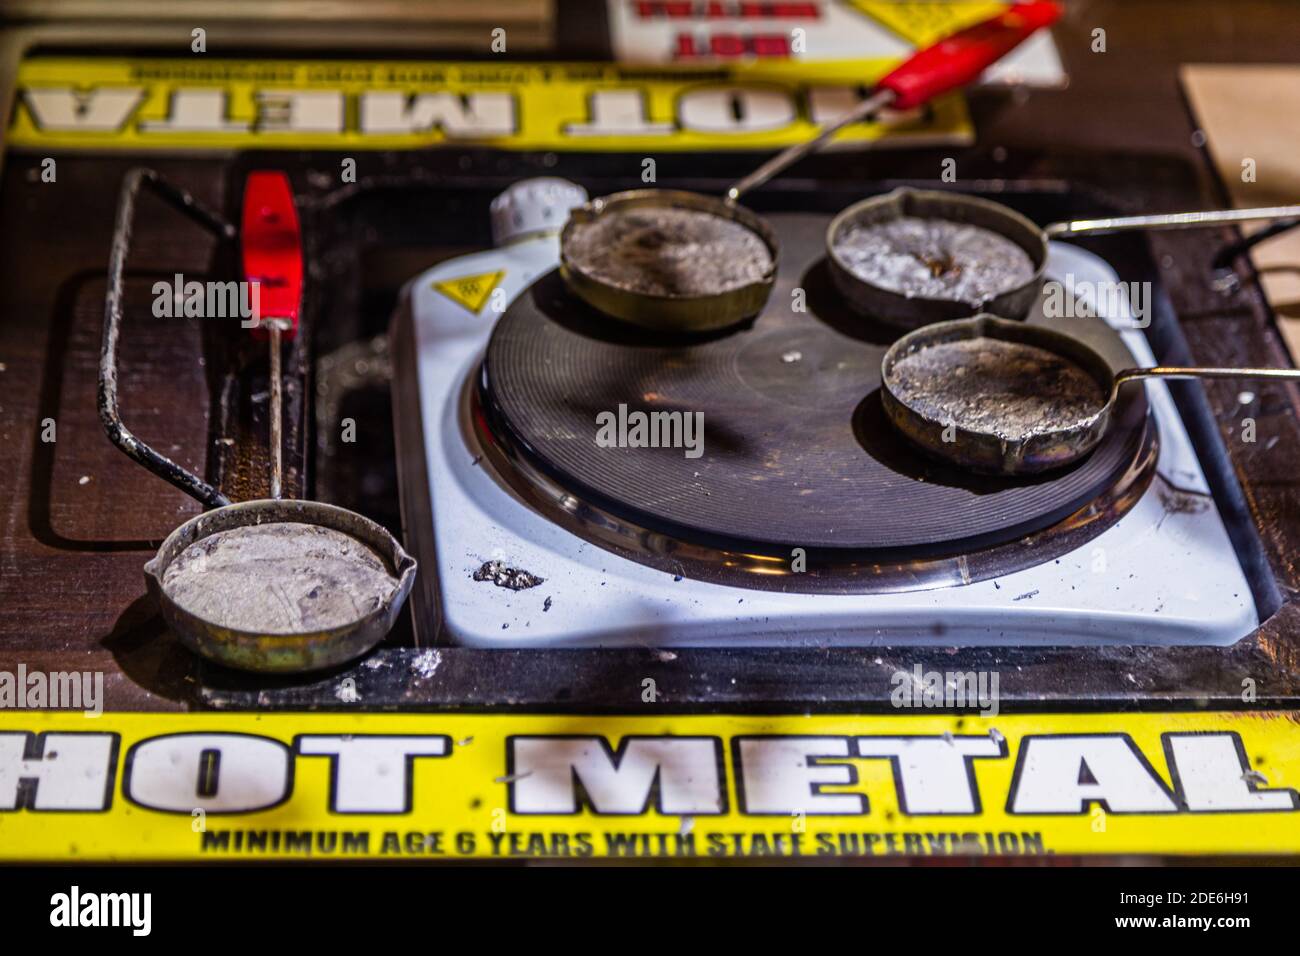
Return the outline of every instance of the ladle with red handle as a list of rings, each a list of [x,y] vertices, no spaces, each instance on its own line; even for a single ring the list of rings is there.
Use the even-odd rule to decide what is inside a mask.
[[[124,280],[139,193],[146,188],[226,242],[239,236],[235,226],[184,190],[165,182],[154,170],[138,168],[128,171],[121,189],[111,250],[99,375],[99,409],[108,438],[124,453],[210,508],[173,531],[144,568],[146,583],[172,633],[195,652],[229,667],[262,672],[286,673],[312,671],[339,665],[370,650],[391,628],[412,586],[417,564],[387,530],[359,514],[317,501],[281,499],[281,407],[280,342],[297,331],[303,279],[300,231],[289,181],[281,172],[253,172],[248,178],[243,202],[241,248],[244,278],[258,284],[252,326],[254,336],[266,336],[271,344],[271,497],[232,504],[227,495],[135,436],[120,417],[117,356],[123,312]],[[368,553],[380,559],[395,581],[394,589],[371,606],[362,606],[354,619],[307,626],[302,617],[291,631],[261,621],[236,625],[201,613],[175,597],[167,584],[168,568],[196,544],[219,534],[237,535],[260,526],[278,524],[289,530],[305,525],[347,536],[358,544],[346,552],[345,563],[364,562]],[[260,573],[247,579],[249,588],[265,586],[268,579]]]
[[[876,82],[874,93],[851,111],[821,129],[817,137],[782,152],[731,187],[727,196],[733,201],[821,147],[845,126],[870,118],[884,108],[903,110],[915,108],[944,93],[964,87],[1039,29],[1049,26],[1059,18],[1062,9],[1056,2],[1036,1],[1014,5],[1004,12],[947,37],[917,52]]]

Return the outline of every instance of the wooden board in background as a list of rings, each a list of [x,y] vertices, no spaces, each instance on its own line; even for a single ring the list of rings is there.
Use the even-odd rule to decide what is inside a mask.
[[[1300,203],[1300,151],[1295,147],[1300,129],[1300,66],[1285,64],[1194,64],[1181,67],[1180,77],[1202,129],[1212,161],[1235,207],[1252,207]],[[1263,242],[1252,251],[1252,258],[1293,359],[1300,359],[1300,228]],[[1254,182],[1243,180],[1243,163],[1254,159]]]

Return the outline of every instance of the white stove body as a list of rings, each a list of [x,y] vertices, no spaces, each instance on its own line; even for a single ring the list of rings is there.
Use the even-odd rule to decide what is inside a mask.
[[[421,576],[435,577],[439,643],[484,647],[1037,645],[1126,644],[1230,644],[1250,632],[1259,623],[1251,593],[1171,396],[1163,382],[1150,381],[1146,390],[1159,430],[1158,475],[1140,501],[1115,524],[1076,550],[1039,566],[961,586],[883,594],[794,594],[712,584],[675,576],[619,556],[566,531],[517,497],[495,477],[462,423],[467,383],[476,375],[494,321],[510,300],[559,263],[558,237],[551,232],[441,264],[414,279],[404,291],[396,322],[412,322],[419,409],[399,409],[399,414],[418,414],[428,481],[418,488],[403,474],[402,496],[408,542],[423,540]],[[1049,278],[1094,284],[1118,281],[1116,273],[1100,258],[1068,245],[1052,243],[1047,268]],[[449,279],[502,272],[495,295],[477,314],[434,287]],[[515,593],[471,576],[484,562],[495,558],[546,578],[542,585]],[[1140,364],[1155,364],[1145,336],[1123,315],[1108,317]],[[1157,491],[1162,481],[1199,500],[1196,508],[1166,509]],[[412,495],[427,495],[433,527],[411,525]]]

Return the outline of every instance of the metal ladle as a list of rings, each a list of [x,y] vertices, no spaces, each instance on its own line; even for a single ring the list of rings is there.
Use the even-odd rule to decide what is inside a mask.
[[[1300,368],[1138,367],[1115,372],[1098,352],[1070,335],[1045,327],[983,315],[970,318],[927,325],[898,339],[883,356],[881,367],[881,400],[891,425],[908,441],[930,456],[979,473],[1010,475],[1032,474],[1066,466],[1088,454],[1105,435],[1121,386],[1149,378],[1243,378],[1300,380]],[[1091,414],[1078,420],[1053,422],[1024,436],[1012,436],[963,419],[960,413],[949,416],[936,415],[895,371],[902,360],[940,345],[983,338],[1044,351],[1084,373],[1095,382],[1106,400]],[[936,388],[953,387],[951,378],[938,383]]]
[[[990,200],[948,191],[902,188],[852,204],[837,215],[826,230],[826,251],[829,270],[836,288],[847,303],[863,315],[900,328],[915,328],[934,322],[961,318],[980,311],[1014,319],[1023,318],[1038,298],[1044,281],[1049,240],[1133,231],[1187,229],[1263,220],[1289,219],[1300,215],[1300,205],[1071,220],[1040,227],[1013,209]],[[841,251],[843,238],[853,230],[878,226],[906,217],[936,220],[986,229],[1012,242],[1026,253],[1034,270],[1029,279],[977,301],[908,293],[859,277]]]
[[[250,671],[280,673],[311,671],[341,664],[368,651],[389,632],[413,584],[417,564],[386,529],[354,512],[320,502],[279,499],[281,463],[280,438],[279,325],[271,324],[271,498],[235,503],[218,490],[136,437],[122,420],[119,409],[117,355],[123,298],[123,276],[130,246],[135,206],[140,189],[145,186],[196,222],[227,241],[236,238],[237,228],[185,191],[169,184],[152,170],[139,168],[128,171],[121,189],[111,251],[99,374],[99,413],[109,439],[127,455],[211,509],[174,529],[144,568],[147,589],[159,605],[166,624],[186,646],[205,657],[231,667]],[[350,537],[382,560],[396,587],[376,606],[344,624],[327,628],[290,632],[236,629],[193,613],[173,600],[163,583],[169,566],[192,545],[220,532],[275,523],[296,523],[328,529]],[[351,560],[362,561],[360,546]]]

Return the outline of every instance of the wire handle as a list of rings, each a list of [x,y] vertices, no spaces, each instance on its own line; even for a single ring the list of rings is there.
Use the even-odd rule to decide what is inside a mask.
[[[1153,229],[1184,229],[1269,219],[1286,219],[1300,216],[1300,205],[1204,211],[1067,221],[1050,224],[1043,230],[1049,238],[1087,234],[1098,235],[1129,231]]]
[[[142,187],[147,187],[174,208],[222,239],[231,240],[237,234],[234,226],[187,191],[169,184],[155,170],[136,166],[127,172],[120,191],[111,247],[98,383],[98,405],[100,417],[108,437],[120,450],[152,472],[188,494],[210,509],[232,503],[224,494],[134,435],[122,420],[119,409],[117,351],[122,316],[123,276],[130,249],[136,202]]]
[[[729,188],[726,195],[729,202],[736,202],[744,194],[765,183],[779,173],[808,155],[817,151],[840,130],[849,125],[866,119],[892,103],[896,97],[894,91],[885,89],[878,91],[863,101],[856,107],[820,129],[816,137],[783,150]]]
[[[1216,379],[1243,378],[1252,379],[1283,379],[1300,380],[1300,369],[1268,368],[1179,367],[1158,367],[1151,367],[1126,369],[1116,373],[1114,381],[1116,387],[1127,382],[1147,378],[1193,378]]]

